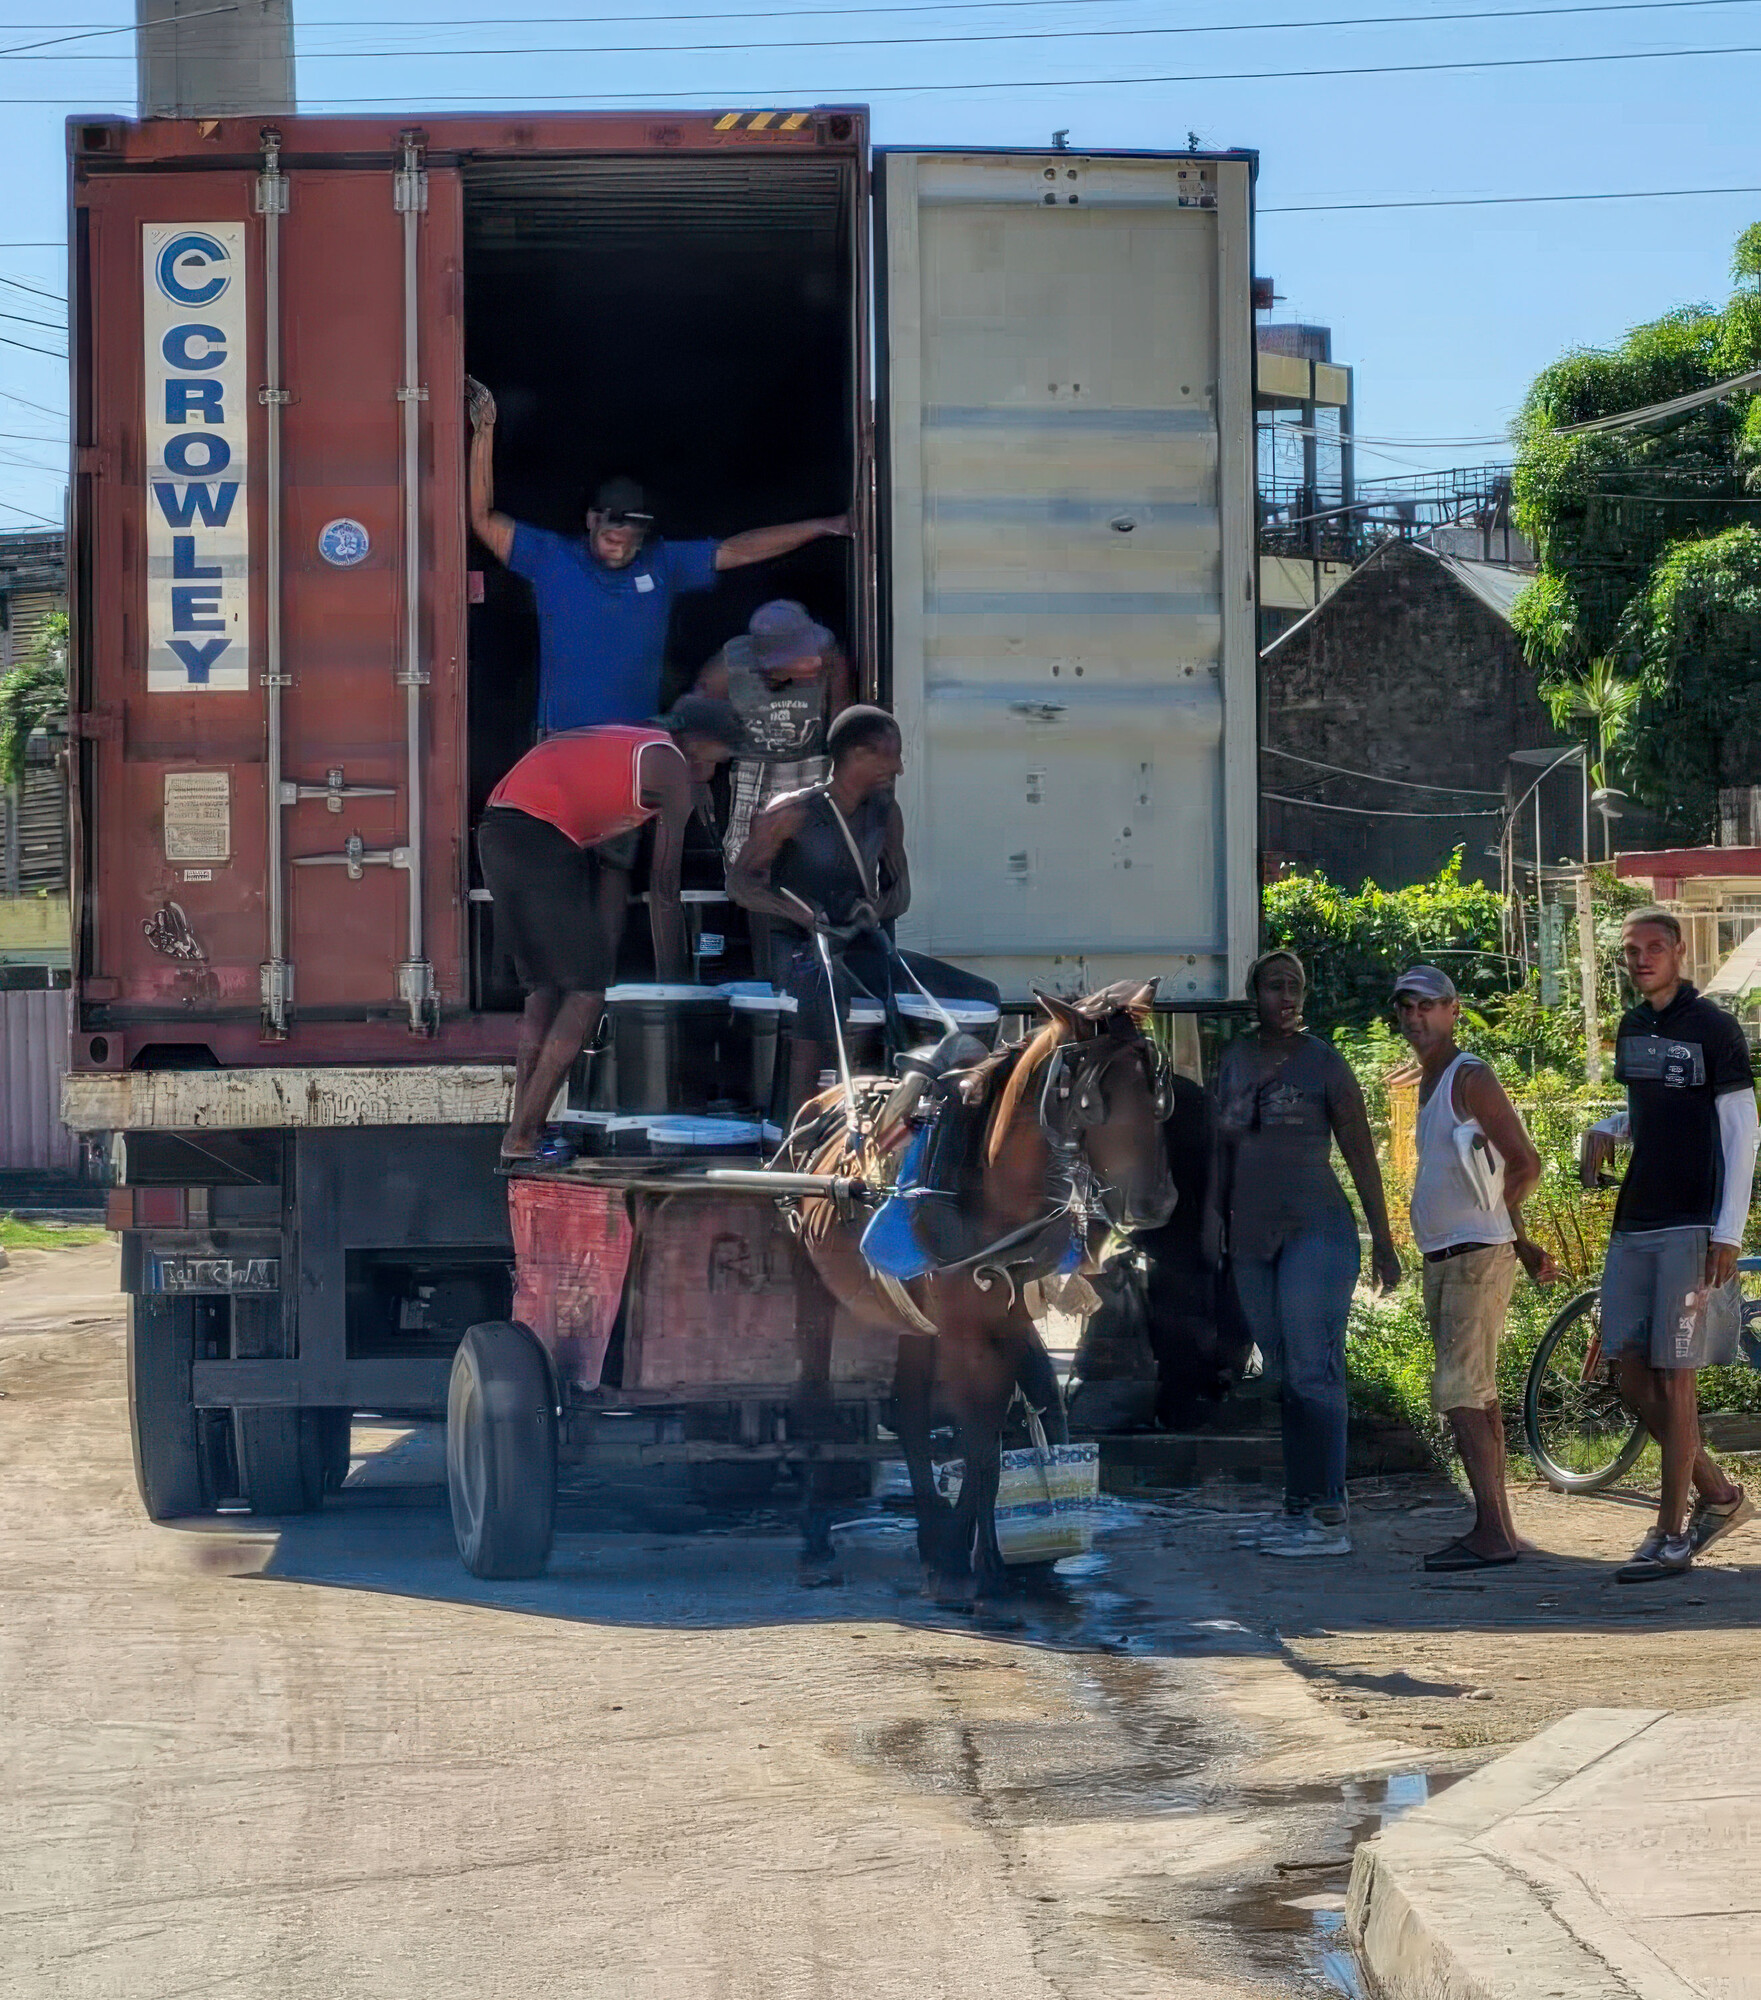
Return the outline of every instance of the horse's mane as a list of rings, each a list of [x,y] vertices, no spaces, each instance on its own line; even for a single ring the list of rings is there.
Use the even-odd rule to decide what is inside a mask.
[[[1066,1028],[1056,1020],[1049,1022],[1034,1035],[992,1066],[985,1083],[990,1083],[1012,1055],[1007,1075],[993,1113],[987,1145],[987,1162],[994,1166],[1034,1074],[1066,1037]]]

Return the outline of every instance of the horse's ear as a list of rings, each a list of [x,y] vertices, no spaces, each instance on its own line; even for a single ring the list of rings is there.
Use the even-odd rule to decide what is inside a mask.
[[[1069,1033],[1076,1034],[1082,1026],[1082,1018],[1076,1006],[1070,1002],[1037,988],[1032,988],[1033,996],[1043,1011],[1057,1024]]]
[[[1150,1014],[1159,984],[1159,978],[1154,978],[1139,987],[1126,1001],[1127,1010],[1141,1021]]]

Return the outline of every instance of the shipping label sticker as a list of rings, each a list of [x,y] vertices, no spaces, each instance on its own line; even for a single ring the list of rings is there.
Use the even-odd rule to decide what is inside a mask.
[[[250,688],[250,554],[245,227],[244,223],[142,224],[147,544],[147,686],[150,693],[243,692]]]
[[[230,860],[230,773],[220,772],[167,772],[164,779],[164,856],[169,863],[224,862]]]

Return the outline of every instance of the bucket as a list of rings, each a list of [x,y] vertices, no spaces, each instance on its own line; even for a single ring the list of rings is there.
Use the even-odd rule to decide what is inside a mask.
[[[758,1113],[767,1113],[773,1103],[780,1035],[786,1019],[798,1010],[794,997],[780,994],[763,982],[735,982],[722,988],[729,1000],[730,1018],[722,1043],[719,1076],[721,1095],[731,1102]]]
[[[606,1051],[594,1064],[593,1108],[625,1115],[705,1112],[720,1094],[718,1053],[729,1019],[728,996],[718,988],[665,984],[628,984],[611,987],[606,996]]]
[[[993,1004],[964,999],[939,1001],[958,1029],[979,1039],[988,1048],[995,1048],[1000,1028],[1000,1008]],[[894,997],[899,1016],[912,1032],[921,1031],[924,1042],[939,1041],[946,1031],[940,1018],[922,996],[914,992],[900,992]]]
[[[994,1516],[998,1546],[1005,1565],[1051,1562],[1091,1550],[1099,1498],[1099,1444],[1049,1445],[1037,1415],[1029,1410],[1029,1429],[1034,1442],[1027,1448],[1002,1452]],[[952,1461],[938,1469],[937,1488],[950,1502],[958,1498],[963,1470],[961,1461]]]

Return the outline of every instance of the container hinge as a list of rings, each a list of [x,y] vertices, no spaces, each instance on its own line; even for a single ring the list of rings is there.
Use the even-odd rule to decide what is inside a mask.
[[[258,391],[258,402],[264,406],[285,406],[290,404],[294,398],[289,390],[282,388],[260,387]]]
[[[327,771],[322,785],[284,779],[280,788],[280,801],[283,806],[292,806],[304,800],[322,799],[330,813],[340,814],[346,798],[379,797],[396,797],[396,788],[345,784],[342,767],[333,767]]]
[[[282,135],[274,128],[264,128],[260,134],[264,152],[264,169],[256,178],[254,200],[255,212],[261,215],[288,213],[289,182],[278,166]]]
[[[423,403],[429,399],[429,391],[424,387],[400,388],[395,392],[397,401],[401,403]]]
[[[260,685],[265,688],[284,688],[293,686],[292,675],[282,674],[273,675],[266,673],[260,677]]]
[[[293,992],[293,966],[289,961],[276,959],[260,964],[260,992],[262,1032],[266,1038],[281,1039],[287,1035]]]
[[[404,687],[424,687],[430,685],[430,675],[424,670],[419,668],[413,671],[400,670],[395,677],[395,684]]]
[[[425,213],[428,208],[428,176],[424,171],[398,171],[394,176],[394,206],[397,213]]]
[[[361,880],[367,866],[385,866],[408,870],[411,865],[411,849],[402,846],[384,849],[368,849],[358,832],[349,836],[340,852],[292,857],[295,867],[338,866],[346,868],[350,880]]]
[[[407,961],[397,966],[397,985],[399,997],[408,1007],[411,1033],[426,1036],[434,1034],[438,1029],[439,1000],[431,964],[426,961]]]

